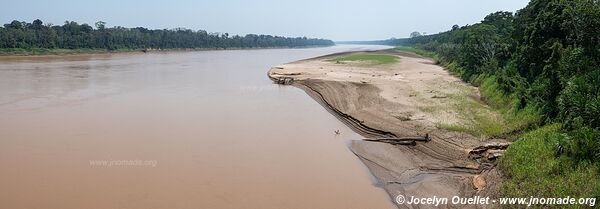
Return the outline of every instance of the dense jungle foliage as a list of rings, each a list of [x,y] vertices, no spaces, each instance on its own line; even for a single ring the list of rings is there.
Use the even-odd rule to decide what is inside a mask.
[[[96,22],[95,28],[87,24],[82,24],[72,21],[67,21],[62,25],[43,24],[41,20],[37,19],[30,23],[17,21],[13,21],[0,28],[0,49],[7,51],[11,49],[103,49],[108,50],[131,49],[170,49],[219,48],[223,49],[230,48],[255,48],[278,47],[296,47],[333,45],[333,41],[322,39],[311,39],[304,37],[291,38],[278,36],[249,34],[244,36],[231,36],[227,33],[208,33],[202,30],[196,31],[182,28],[172,29],[159,29],[153,30],[141,27],[131,28],[117,27],[107,28],[104,22]]]
[[[498,12],[488,15],[479,23],[460,27],[456,25],[448,31],[433,35],[421,36],[417,35],[411,38],[386,40],[381,43],[413,47],[423,54],[432,56],[462,79],[480,87],[483,98],[491,106],[501,109],[508,118],[524,114],[536,120],[529,120],[517,130],[506,134],[515,137],[515,142],[499,162],[507,177],[503,190],[506,195],[516,196],[531,195],[559,195],[600,196],[600,93],[600,0],[532,0],[527,6],[514,14],[510,12]]]

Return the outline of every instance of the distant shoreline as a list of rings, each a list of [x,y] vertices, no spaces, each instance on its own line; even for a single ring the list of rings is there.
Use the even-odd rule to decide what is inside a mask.
[[[109,54],[132,53],[143,53],[164,52],[187,51],[213,51],[236,50],[249,50],[272,49],[296,49],[309,48],[330,47],[336,45],[313,45],[309,46],[287,47],[288,46],[277,47],[255,47],[243,48],[239,47],[223,48],[183,48],[161,49],[119,49],[115,50],[99,49],[88,48],[72,49],[57,49],[35,48],[30,49],[14,48],[0,48],[0,57],[19,57],[50,56],[54,55],[59,56],[78,55],[101,54]]]

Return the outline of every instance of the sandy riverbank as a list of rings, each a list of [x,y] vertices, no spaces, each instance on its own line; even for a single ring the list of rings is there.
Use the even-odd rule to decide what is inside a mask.
[[[328,108],[331,112],[366,138],[421,137],[427,135],[432,139],[427,142],[417,142],[415,146],[363,141],[353,141],[350,148],[365,164],[378,179],[379,186],[383,187],[393,199],[398,195],[421,197],[450,197],[455,196],[468,197],[476,195],[494,196],[497,192],[500,175],[495,166],[493,153],[498,152],[487,148],[489,144],[505,142],[500,139],[489,139],[442,128],[442,124],[459,125],[469,123],[470,118],[460,111],[462,102],[479,98],[477,89],[461,81],[430,60],[411,53],[386,50],[385,51],[363,52],[369,54],[383,54],[397,56],[399,61],[389,64],[376,64],[359,61],[332,61],[332,59],[346,54],[337,54],[300,61],[273,67],[268,74],[270,78],[278,83],[290,84],[303,89],[316,100]],[[496,114],[484,106],[480,111],[490,111],[484,114]],[[476,148],[482,146],[486,148],[478,152]],[[397,205],[402,209],[407,205]]]

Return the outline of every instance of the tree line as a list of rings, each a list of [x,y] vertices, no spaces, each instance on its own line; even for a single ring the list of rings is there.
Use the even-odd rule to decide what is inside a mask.
[[[227,33],[209,33],[203,30],[195,31],[183,28],[169,29],[149,29],[142,27],[131,28],[117,27],[107,28],[105,22],[100,21],[95,24],[95,28],[87,24],[82,24],[72,21],[67,21],[62,25],[44,24],[41,20],[37,19],[30,23],[15,20],[0,28],[0,48],[11,49],[29,49],[34,48],[57,49],[82,49],[80,48],[115,50],[120,49],[167,49],[184,48],[188,49],[201,48],[253,48],[286,47],[327,46],[335,44],[330,40],[301,37],[294,38],[268,35],[260,35],[250,34],[243,36],[235,35],[231,36]]]

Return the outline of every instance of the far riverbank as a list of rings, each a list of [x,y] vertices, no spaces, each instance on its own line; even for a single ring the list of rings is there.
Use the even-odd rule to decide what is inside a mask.
[[[311,48],[330,47],[336,45],[315,45],[313,46],[291,47],[251,47],[243,48],[239,47],[225,48],[183,48],[161,49],[142,48],[130,49],[119,49],[111,50],[100,48],[91,48],[69,49],[59,49],[37,48],[26,49],[20,48],[0,48],[0,56],[4,57],[9,56],[34,56],[57,55],[59,56],[64,55],[93,54],[100,54],[123,53],[144,53],[159,52],[182,51],[209,51],[232,50],[248,50],[271,49],[294,49]]]

